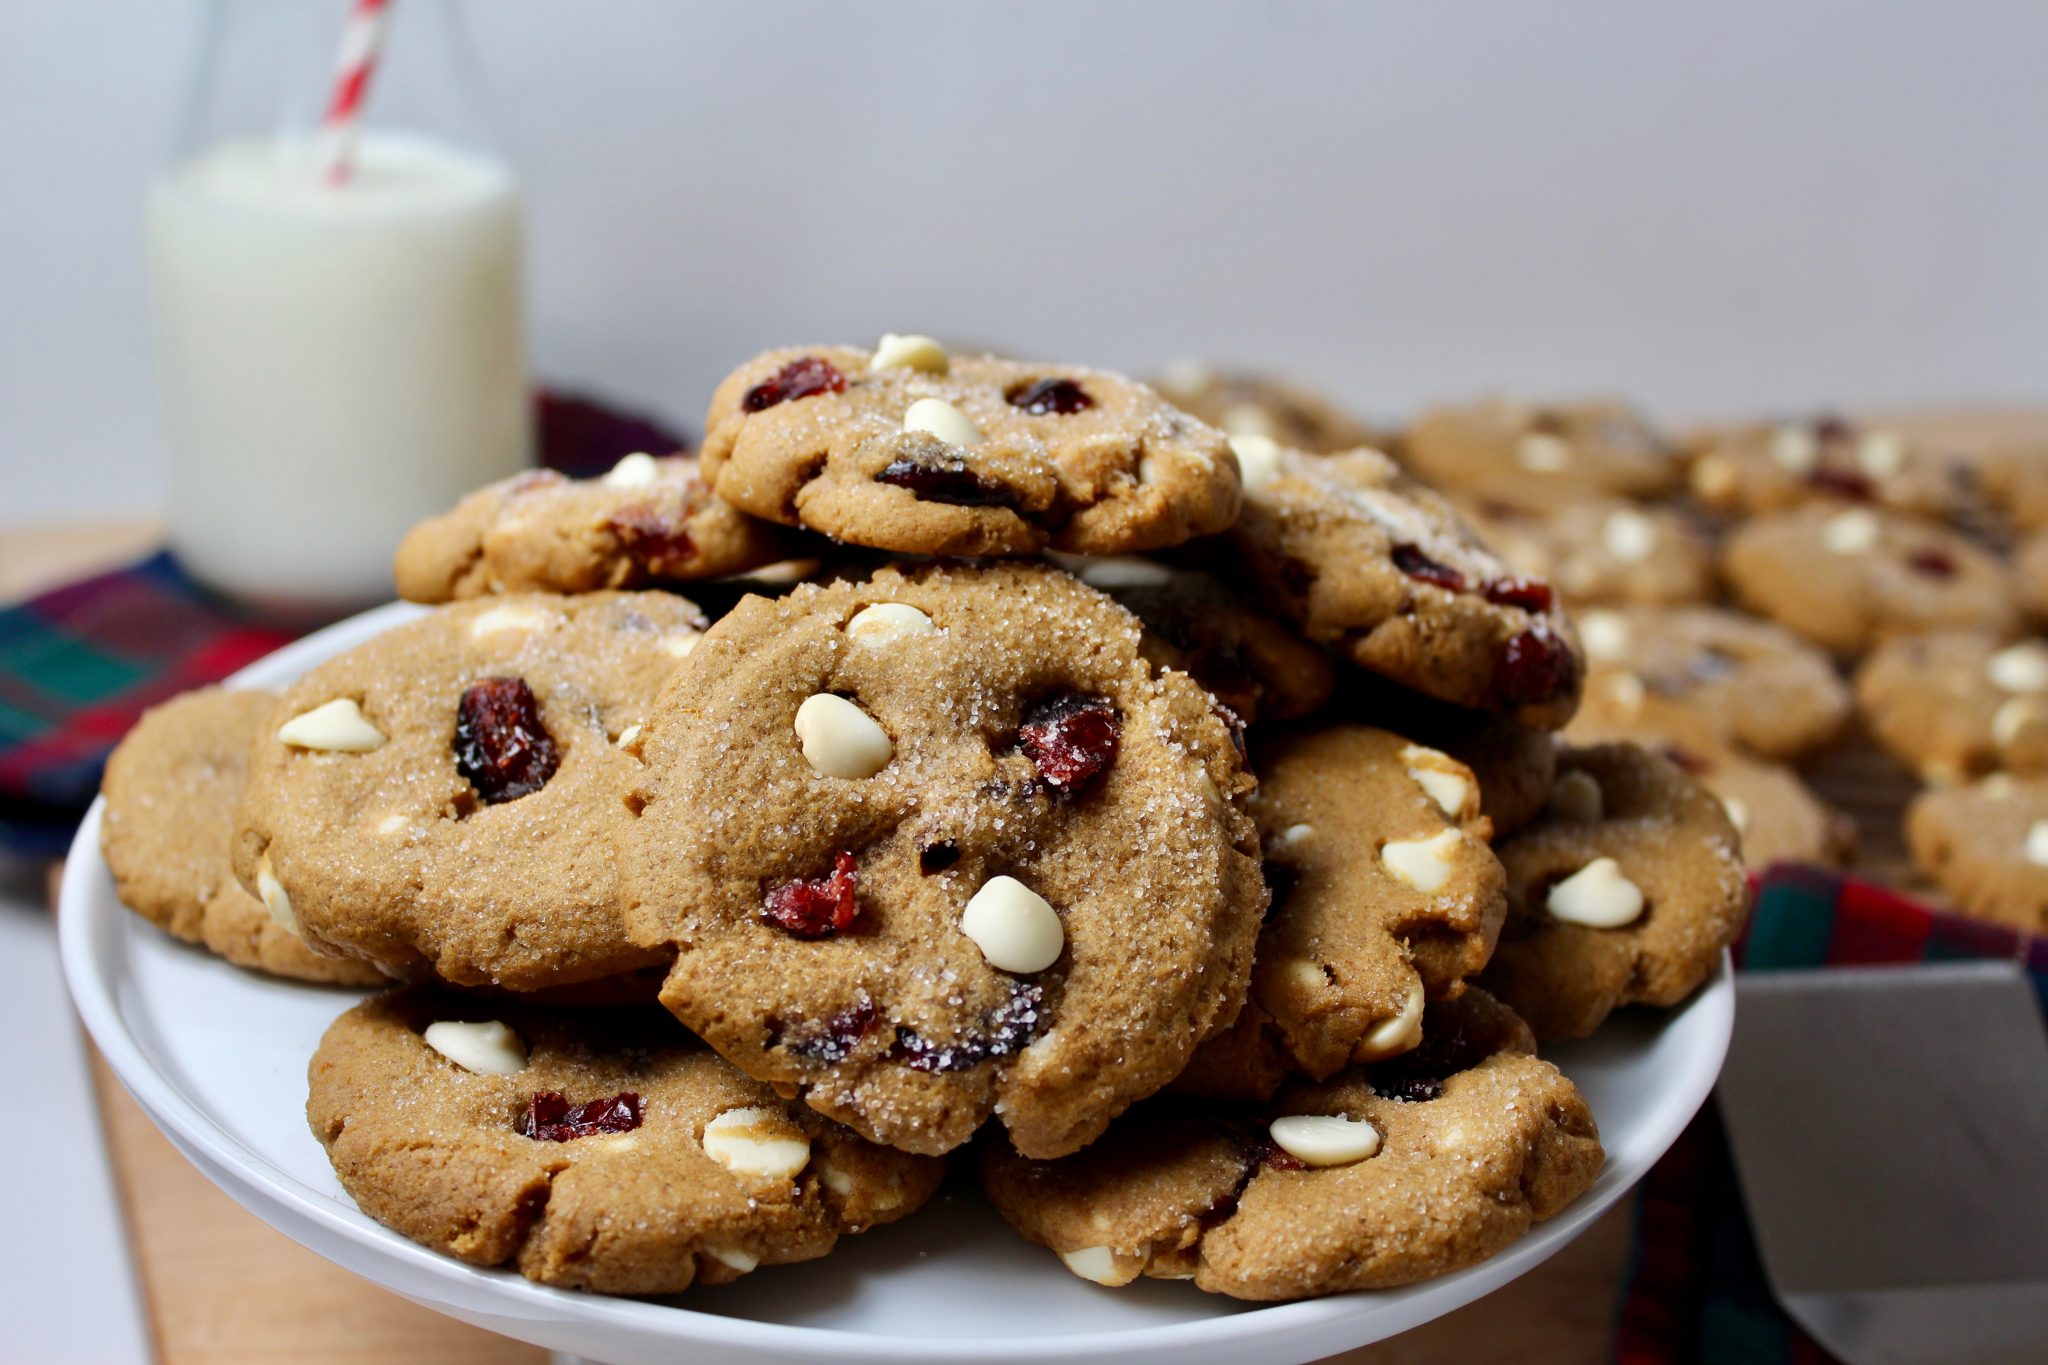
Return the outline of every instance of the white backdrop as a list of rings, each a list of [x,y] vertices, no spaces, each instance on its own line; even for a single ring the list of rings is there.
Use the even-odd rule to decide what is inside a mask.
[[[1671,415],[1812,404],[2044,397],[2048,365],[2048,6],[2023,0],[1649,5],[1636,0],[1363,4],[1165,0],[1022,4],[494,0],[470,5],[471,24],[532,194],[529,331],[540,372],[628,396],[693,427],[714,378],[759,346],[912,329],[989,339],[1040,354],[1138,368],[1190,352],[1298,372],[1376,413],[1494,384],[1534,391],[1618,388]],[[155,506],[161,494],[141,268],[139,202],[184,82],[198,0],[11,0],[0,8],[0,524]]]

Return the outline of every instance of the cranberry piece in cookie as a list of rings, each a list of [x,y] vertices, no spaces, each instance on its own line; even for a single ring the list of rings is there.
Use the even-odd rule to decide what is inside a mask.
[[[1044,378],[1012,390],[1006,396],[1008,403],[1035,416],[1051,415],[1072,415],[1094,406],[1094,401],[1080,385],[1067,378]]]
[[[1574,690],[1579,680],[1579,660],[1562,638],[1546,629],[1533,628],[1511,637],[1503,646],[1496,666],[1495,681],[1498,693],[1510,707],[1538,707]]]
[[[1489,582],[1483,590],[1487,600],[1498,605],[1516,607],[1534,614],[1548,612],[1554,604],[1555,596],[1551,587],[1543,581],[1521,577],[1510,577]]]
[[[876,478],[879,482],[906,489],[923,501],[966,507],[1002,507],[1012,502],[1007,489],[972,470],[963,459],[957,457],[917,458],[904,457],[892,460]]]
[[[793,881],[771,889],[765,898],[762,918],[796,937],[809,939],[829,937],[851,928],[858,916],[856,859],[849,851],[836,854],[833,872],[818,879]]]
[[[619,509],[610,519],[609,525],[627,554],[653,578],[674,577],[692,558],[697,548],[678,507],[678,515],[672,516],[651,504],[637,503]]]
[[[489,677],[471,684],[459,701],[455,740],[457,768],[488,805],[519,799],[540,790],[555,773],[561,759],[556,745],[539,716],[539,705],[529,685],[520,677]]]
[[[1416,545],[1401,542],[1392,548],[1392,560],[1396,567],[1408,577],[1456,592],[1463,590],[1466,584],[1463,574],[1431,558]]]
[[[817,357],[805,356],[790,361],[767,380],[748,389],[741,403],[747,413],[757,413],[780,404],[824,393],[843,393],[846,388],[846,378],[840,370],[829,362]]]
[[[1029,711],[1019,731],[1019,744],[1049,786],[1064,792],[1077,792],[1090,784],[1116,760],[1122,724],[1113,706],[1104,698],[1070,693],[1047,699]]]
[[[556,1091],[540,1091],[533,1095],[521,1117],[518,1130],[522,1136],[535,1140],[565,1142],[593,1135],[624,1133],[638,1128],[642,1121],[641,1099],[637,1093],[629,1091],[571,1106],[565,1096]]]

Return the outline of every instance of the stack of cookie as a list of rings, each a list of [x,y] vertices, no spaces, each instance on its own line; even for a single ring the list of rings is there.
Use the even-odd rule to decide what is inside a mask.
[[[1725,806],[1652,746],[1554,739],[1578,709],[1587,663],[1553,586],[1497,559],[1446,501],[1373,446],[1314,453],[1315,409],[1232,438],[1135,382],[1093,369],[953,355],[927,337],[886,336],[878,347],[773,351],[741,366],[713,395],[701,458],[634,456],[588,483],[534,474],[483,490],[409,535],[396,559],[400,589],[432,611],[312,670],[279,697],[195,694],[146,718],[108,768],[105,851],[125,901],[244,965],[314,980],[406,982],[342,1015],[311,1062],[308,1119],[361,1208],[408,1236],[462,1259],[597,1292],[657,1294],[827,1252],[839,1236],[912,1213],[970,1142],[986,1194],[1013,1227],[1105,1286],[1157,1275],[1252,1300],[1408,1284],[1488,1257],[1587,1189],[1603,1160],[1592,1113],[1538,1043],[1591,1034],[1616,1007],[1676,1005],[1710,974],[1743,922],[1749,888]]]

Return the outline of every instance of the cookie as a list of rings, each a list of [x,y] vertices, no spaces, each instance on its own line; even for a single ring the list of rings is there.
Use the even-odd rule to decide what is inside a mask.
[[[377,984],[385,977],[367,963],[320,955],[280,924],[235,879],[229,856],[235,806],[243,787],[251,739],[267,725],[277,699],[273,693],[209,688],[186,693],[147,711],[110,755],[102,782],[101,845],[121,903],[182,941],[198,944],[235,965],[297,980],[348,985]]]
[[[2032,933],[2048,932],[2048,777],[2015,778],[2001,772],[1967,785],[1922,791],[1907,808],[1905,834],[1915,864],[1972,916],[2011,925]]]
[[[698,640],[696,608],[679,596],[654,592],[506,596],[449,605],[386,633],[312,670],[283,695],[272,732],[258,736],[236,822],[235,868],[241,883],[318,948],[372,962],[408,978],[431,972],[452,983],[530,990],[589,981],[665,962],[665,954],[631,942],[622,925],[610,833],[637,765],[616,742],[647,718],[657,691]]]
[[[1376,450],[1313,457],[1246,437],[1234,442],[1247,466],[1244,510],[1232,530],[1199,548],[1220,577],[1249,585],[1261,604],[1291,620],[1310,641],[1338,646],[1362,667],[1429,696],[1470,708],[1491,710],[1539,728],[1561,727],[1576,704],[1582,669],[1577,641],[1548,585],[1516,576],[1483,546],[1450,506]]]
[[[2003,637],[2017,628],[2017,616],[2006,569],[1997,558],[1951,530],[1884,510],[1816,504],[1759,517],[1737,528],[1726,545],[1723,568],[1728,583],[1744,604],[1839,655],[1858,656],[1887,639],[1937,629],[1978,628]]]
[[[1297,720],[1320,710],[1333,694],[1334,668],[1327,655],[1211,575],[1136,556],[1092,557],[1054,554],[1053,559],[1084,582],[1107,593],[1144,623],[1146,631],[1141,650],[1155,666],[1185,671],[1248,724],[1261,720]]]
[[[1384,1059],[1420,1044],[1425,1000],[1455,994],[1489,959],[1506,909],[1504,873],[1486,842],[1491,832],[1472,771],[1447,755],[1384,730],[1342,725],[1291,732],[1262,742],[1258,752],[1259,787],[1251,806],[1265,845],[1265,873],[1274,898],[1259,940],[1248,1002],[1231,1034],[1205,1045],[1179,1089],[1261,1098],[1290,1070],[1321,1080],[1351,1064]]]
[[[1858,844],[1858,829],[1850,816],[1828,804],[1788,767],[1724,749],[1690,749],[1681,747],[1665,751],[1670,759],[1718,798],[1739,836],[1744,865],[1760,871],[1782,862],[1839,869],[1848,865]]]
[[[1467,517],[1484,542],[1516,573],[1551,582],[1568,602],[1664,605],[1705,601],[1714,596],[1716,581],[1713,545],[1690,517],[1671,508],[1607,499],[1573,502],[1550,508],[1528,507],[1495,497],[1452,497],[1452,501]]]
[[[1476,990],[1429,1007],[1422,1047],[1390,1062],[1288,1087],[1270,1104],[1244,1107],[1153,1100],[1118,1121],[1098,1144],[1060,1161],[1029,1161],[1000,1141],[983,1148],[982,1184],[1001,1215],[1029,1241],[1053,1250],[1074,1274],[1111,1287],[1140,1277],[1187,1280],[1209,1292],[1263,1302],[1410,1284],[1457,1271],[1497,1253],[1589,1189],[1604,1160],[1593,1115],[1573,1084],[1550,1063],[1537,1059],[1527,1028],[1503,1007]]]
[[[599,479],[572,480],[550,470],[535,470],[485,486],[462,499],[453,510],[416,525],[401,542],[393,567],[399,595],[411,601],[438,603],[504,592],[585,593],[736,574],[786,557],[792,552],[786,532],[746,516],[714,496],[692,459],[633,454]]]
[[[1403,462],[1418,475],[1441,489],[1502,496],[1523,505],[1539,500],[1542,505],[1602,496],[1653,497],[1673,490],[1682,476],[1682,455],[1632,408],[1613,399],[1542,405],[1500,398],[1424,411],[1407,431],[1402,444]]]
[[[1960,461],[1893,430],[1859,426],[1838,417],[1824,416],[1805,420],[1742,426],[1703,439],[1687,474],[1692,493],[1709,508],[1731,514],[1770,513],[1810,503],[1864,502],[1917,515],[1940,516],[1951,514],[1970,490],[1971,477]]]
[[[1852,714],[1852,697],[1827,656],[1781,627],[1732,611],[1705,606],[1588,609],[1575,618],[1591,665],[1582,706],[1567,734],[1575,738],[1645,731],[1687,742],[1701,735],[1740,746],[1762,756],[1794,762],[1812,757],[1838,741]]]
[[[1508,878],[1509,913],[1492,960],[1478,983],[1524,1016],[1541,1040],[1589,1036],[1615,1008],[1630,1004],[1675,1006],[1711,975],[1746,920],[1750,892],[1736,832],[1720,802],[1666,759],[1636,745],[1613,744],[1563,750],[1550,808],[1544,817],[1495,847]]]
[[[1976,465],[1985,497],[2001,510],[2013,526],[2028,532],[2048,529],[2048,443],[2033,440],[2007,442],[1981,453]]]
[[[1178,411],[1145,386],[1105,371],[979,356],[950,356],[927,338],[887,337],[873,353],[850,347],[792,348],[759,355],[728,376],[713,394],[702,455],[705,474],[725,500],[761,519],[812,528],[851,544],[919,554],[1002,556],[1034,554],[1046,548],[1089,554],[1120,554],[1167,547],[1226,528],[1238,514],[1239,474],[1222,433]]]
[[[1856,699],[1870,733],[1929,783],[1951,783],[1999,769],[2023,773],[2048,772],[2048,643],[2033,638],[2009,645],[1978,631],[1945,631],[1890,640],[1868,657],[1855,678]]]
[[[840,1237],[909,1215],[935,1191],[944,1164],[874,1146],[737,1073],[658,1010],[560,1011],[408,987],[361,1003],[329,1027],[310,1065],[307,1118],[343,1186],[365,1213],[415,1241],[475,1266],[507,1266],[542,1284],[616,1294],[661,1294],[733,1280],[755,1268],[823,1257]]]
[[[1384,436],[1313,390],[1263,375],[1218,369],[1197,361],[1180,361],[1170,365],[1151,381],[1155,389],[1180,409],[1232,436],[1259,436],[1310,453],[1329,453],[1365,446],[1381,446]]]
[[[1104,595],[1052,567],[1019,564],[879,572],[869,581],[802,587],[780,600],[750,599],[712,628],[664,695],[635,746],[646,764],[619,847],[635,935],[677,953],[663,1002],[732,1063],[881,1142],[918,1152],[945,1152],[999,1113],[1021,1151],[1052,1157],[1086,1144],[1125,1106],[1167,1084],[1203,1038],[1229,1024],[1242,1000],[1265,896],[1235,733],[1202,689],[1178,671],[1153,675],[1140,653],[1140,623]]]
[[[2031,619],[2038,624],[2048,624],[2048,529],[2025,536],[2016,548],[2013,559],[2013,573],[2016,591],[2022,606]]]

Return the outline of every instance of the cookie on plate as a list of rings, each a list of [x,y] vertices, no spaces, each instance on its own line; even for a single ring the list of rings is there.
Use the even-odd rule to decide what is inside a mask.
[[[1839,655],[1858,656],[1891,637],[1947,628],[1978,628],[2000,636],[2010,635],[2019,624],[2008,573],[1999,559],[1957,533],[1937,525],[1869,507],[1814,504],[1756,518],[1735,529],[1725,549],[1724,574],[1742,603]]]
[[[1995,773],[1971,784],[1924,791],[1907,807],[1905,831],[1914,862],[1970,915],[2015,926],[2032,933],[2048,932],[2048,778]]]
[[[1811,502],[1868,502],[1911,514],[1942,516],[1954,511],[1970,488],[1970,477],[1961,462],[1890,429],[1863,427],[1832,415],[1804,420],[1743,426],[1716,433],[1701,442],[1688,474],[1691,491],[1709,508],[1730,514],[1753,514],[1778,511]]]
[[[1371,449],[1314,457],[1252,438],[1233,441],[1247,472],[1244,511],[1229,533],[1201,547],[1221,577],[1253,586],[1260,602],[1293,621],[1310,641],[1340,646],[1360,666],[1428,696],[1470,708],[1490,710],[1540,728],[1557,728],[1576,706],[1582,669],[1577,640],[1548,585],[1516,576],[1482,544],[1444,499],[1411,479],[1384,455]]]
[[[1637,745],[1613,744],[1563,750],[1550,808],[1544,817],[1496,847],[1508,877],[1509,912],[1496,952],[1478,983],[1515,1009],[1543,1040],[1588,1037],[1619,1005],[1675,1006],[1711,975],[1748,916],[1749,890],[1736,832],[1721,802],[1667,760]]]
[[[1402,446],[1403,462],[1422,478],[1443,489],[1504,496],[1521,504],[1551,505],[1605,495],[1629,498],[1653,497],[1672,490],[1682,475],[1681,454],[1628,405],[1611,399],[1544,405],[1498,398],[1425,410],[1406,433]]]
[[[1496,497],[1452,497],[1487,545],[1518,574],[1550,582],[1572,603],[1676,604],[1708,600],[1716,590],[1713,545],[1690,517],[1671,508],[1607,499],[1573,502],[1551,508],[1527,507]]]
[[[574,481],[550,470],[535,470],[496,482],[467,495],[450,511],[418,524],[401,542],[393,567],[400,597],[433,604],[506,591],[579,593],[732,575],[786,558],[791,552],[788,533],[744,515],[714,496],[693,459],[633,454],[600,478]]]
[[[1505,910],[1504,873],[1486,842],[1491,833],[1472,771],[1440,751],[1371,727],[1339,724],[1269,737],[1258,752],[1260,785],[1250,805],[1265,843],[1265,873],[1274,898],[1258,943],[1249,999],[1232,1030],[1200,1050],[1176,1086],[1184,1092],[1253,1097],[1268,1095],[1289,1071],[1325,1079],[1350,1064],[1385,1059],[1421,1043],[1425,1000],[1457,994],[1490,958]]]
[[[873,1146],[736,1072],[656,1008],[568,1011],[408,987],[361,1003],[330,1025],[310,1065],[307,1118],[342,1184],[365,1213],[417,1242],[476,1266],[508,1266],[543,1284],[617,1294],[659,1294],[730,1281],[758,1267],[823,1257],[840,1237],[909,1215],[935,1191],[944,1163]]]
[[[236,882],[230,857],[235,805],[243,789],[251,740],[267,725],[277,700],[272,692],[208,688],[189,692],[148,710],[110,755],[102,782],[101,846],[122,904],[186,942],[198,944],[236,965],[298,980],[349,985],[377,984],[386,978],[368,963],[316,954]]]
[[[1021,1151],[1055,1157],[1090,1142],[1120,1110],[1172,1080],[1200,1040],[1230,1024],[1243,997],[1266,895],[1234,730],[1200,686],[1174,670],[1154,676],[1140,652],[1140,623],[1106,596],[1048,565],[881,570],[870,581],[801,587],[782,600],[749,599],[708,632],[634,744],[646,763],[619,846],[635,935],[676,954],[663,1002],[732,1063],[878,1140],[916,1152],[946,1152],[998,1113]]]
[[[1951,783],[1996,770],[2030,773],[2048,771],[2048,643],[2034,638],[2007,645],[1982,632],[1946,631],[1895,639],[1879,647],[1862,665],[1856,677],[1856,696],[1866,725],[1881,744],[1930,783]]]
[[[1198,361],[1183,360],[1167,366],[1151,383],[1162,395],[1184,411],[1232,436],[1261,436],[1285,446],[1314,453],[1327,453],[1382,444],[1383,436],[1315,391],[1268,376],[1218,369]]]
[[[818,530],[840,541],[907,553],[994,556],[1027,555],[1048,548],[1088,554],[1119,554],[1167,547],[1226,528],[1236,517],[1240,498],[1237,467],[1222,433],[1177,410],[1144,385],[1104,371],[979,356],[950,356],[928,338],[890,336],[874,352],[848,347],[789,348],[760,355],[729,375],[715,391],[707,417],[702,467],[721,497],[758,518]]]
[[[452,983],[530,990],[589,981],[660,964],[666,955],[632,942],[622,924],[610,834],[637,766],[617,742],[647,718],[657,692],[698,640],[696,609],[680,596],[653,592],[504,596],[454,604],[402,625],[316,668],[283,694],[272,731],[258,737],[236,823],[235,866],[240,882],[311,943],[409,977],[431,972]]]
[[[1569,732],[1573,737],[1608,736],[1640,729],[1688,742],[1702,733],[1777,760],[1800,761],[1816,755],[1839,739],[1852,714],[1851,696],[1828,656],[1778,625],[1709,605],[1661,608],[1592,608],[1575,617],[1591,664],[1584,700]]]
[[[1059,1161],[1029,1161],[1000,1141],[983,1148],[982,1185],[1004,1218],[1026,1238],[1055,1252],[1072,1273],[1114,1287],[1143,1276],[1190,1280],[1206,1291],[1262,1302],[1405,1285],[1450,1273],[1495,1255],[1590,1187],[1604,1159],[1592,1113],[1572,1083],[1550,1063],[1537,1059],[1527,1026],[1481,991],[1429,1007],[1421,1047],[1401,1057],[1317,1083],[1298,1081],[1266,1105],[1234,1106],[1156,1099],[1124,1116],[1096,1145]]]

